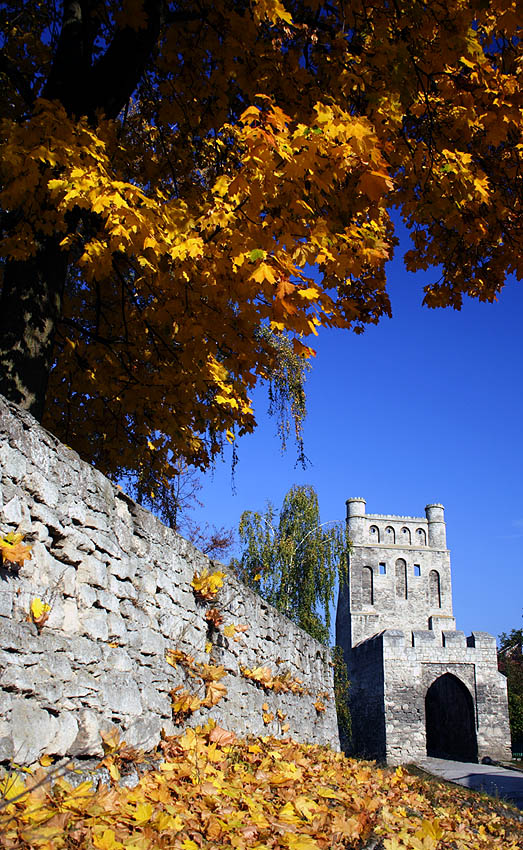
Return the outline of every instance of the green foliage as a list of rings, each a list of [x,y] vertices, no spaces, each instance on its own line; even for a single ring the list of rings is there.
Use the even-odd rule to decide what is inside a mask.
[[[337,578],[344,580],[347,572],[346,557],[349,542],[344,525],[340,523],[321,523],[317,494],[310,485],[292,487],[286,495],[280,512],[269,502],[264,513],[247,511],[242,514],[238,533],[244,550],[240,561],[235,560],[230,564],[244,583],[255,589],[269,602],[312,636],[323,643],[328,643],[330,623],[329,606],[333,600]]]
[[[522,652],[523,642],[523,629],[514,629],[509,633],[503,633],[499,636],[500,646],[498,653],[498,663],[500,671],[506,675],[508,688],[509,716],[513,751],[523,752],[523,656]]]
[[[343,650],[339,645],[332,648],[332,656],[334,668],[334,690],[338,724],[342,749],[348,745],[352,735],[351,718],[349,706],[348,702],[349,698],[349,681],[347,667],[344,657]]]

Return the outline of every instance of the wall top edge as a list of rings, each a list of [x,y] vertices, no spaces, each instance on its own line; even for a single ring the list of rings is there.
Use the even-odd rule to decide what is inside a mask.
[[[365,519],[380,519],[403,520],[413,520],[419,523],[428,524],[428,521],[426,517],[421,517],[406,515],[389,515],[379,514],[365,514]]]

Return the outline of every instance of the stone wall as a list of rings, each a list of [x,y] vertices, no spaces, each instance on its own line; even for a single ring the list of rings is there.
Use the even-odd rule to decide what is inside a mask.
[[[193,656],[197,662],[225,666],[227,695],[212,709],[198,709],[186,722],[195,725],[213,717],[221,726],[238,733],[290,735],[298,740],[339,746],[329,651],[300,630],[222,567],[209,559],[168,528],[41,427],[31,417],[0,397],[0,534],[19,530],[32,545],[32,556],[19,570],[6,563],[0,571],[0,759],[31,764],[43,753],[92,757],[102,753],[100,732],[118,726],[127,743],[151,750],[159,740],[162,728],[168,735],[180,731],[173,719],[170,691],[179,685],[203,695],[203,683],[188,677],[184,666],[171,667],[165,660],[167,649],[178,649]],[[205,615],[210,604],[196,600],[190,585],[195,572],[223,569],[227,575],[213,605],[224,615],[221,628],[210,631]],[[239,668],[269,667],[273,675],[287,673],[302,680],[305,693],[281,692],[263,688],[243,676]],[[47,621],[39,631],[28,613],[35,596],[51,606]],[[222,627],[231,624],[247,625],[249,630],[225,638]],[[326,711],[315,708],[319,696]]]

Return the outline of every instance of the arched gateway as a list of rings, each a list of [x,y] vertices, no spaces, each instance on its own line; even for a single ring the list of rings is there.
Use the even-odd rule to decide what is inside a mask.
[[[474,703],[468,688],[454,675],[447,673],[437,678],[429,688],[425,698],[426,737],[427,755],[435,757],[471,762],[477,762],[478,754],[475,723]]]

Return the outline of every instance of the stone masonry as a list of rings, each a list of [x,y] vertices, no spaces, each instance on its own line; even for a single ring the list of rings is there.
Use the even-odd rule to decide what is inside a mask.
[[[337,643],[343,647],[349,671],[354,753],[396,764],[431,755],[474,761],[487,756],[501,761],[510,757],[506,679],[497,669],[496,639],[485,632],[475,632],[469,637],[456,630],[452,607],[451,574],[443,505],[427,505],[425,518],[366,514],[365,499],[355,498],[347,500],[347,523],[353,546],[349,559],[348,582],[339,595],[337,618]]]
[[[0,760],[29,765],[43,754],[93,757],[102,753],[100,732],[116,726],[128,744],[150,750],[159,742],[162,729],[169,735],[181,731],[173,721],[170,690],[181,684],[198,693],[199,682],[188,678],[183,667],[166,664],[166,649],[184,650],[198,661],[225,666],[226,697],[211,709],[199,709],[187,722],[193,725],[205,723],[210,716],[223,727],[243,735],[291,735],[297,740],[339,746],[329,651],[298,628],[239,581],[221,565],[213,562],[124,494],[120,489],[41,427],[33,418],[0,397],[0,535],[19,530],[32,545],[32,556],[19,570],[6,563],[0,570]],[[213,605],[223,613],[223,624],[247,624],[248,630],[228,639],[221,629],[210,634],[205,616],[208,605],[195,599],[191,586],[194,573],[207,568],[228,573]],[[287,672],[303,681],[306,694],[268,692],[240,674],[240,667],[268,666],[274,675]],[[29,614],[31,602],[37,596],[50,605],[49,618],[39,633]],[[262,705],[267,702],[275,720],[264,724]],[[327,709],[319,712],[314,705],[320,695]],[[286,717],[278,721],[278,708]]]

